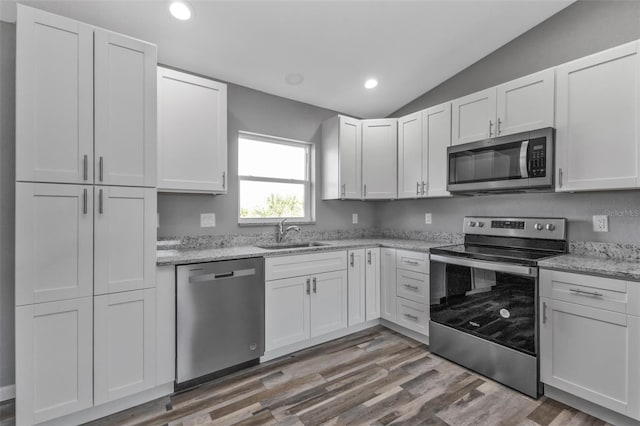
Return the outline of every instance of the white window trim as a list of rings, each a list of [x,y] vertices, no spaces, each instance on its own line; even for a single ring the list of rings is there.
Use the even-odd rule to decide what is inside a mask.
[[[315,146],[313,143],[250,132],[238,131],[238,138],[254,140],[261,142],[268,142],[299,147],[305,147],[307,150],[305,172],[307,178],[303,180],[293,179],[273,178],[238,174],[238,208],[237,213],[239,225],[266,225],[279,223],[285,217],[275,218],[240,218],[241,205],[240,186],[241,181],[250,181],[284,183],[303,184],[305,195],[305,216],[297,218],[288,218],[288,223],[295,224],[314,224],[315,222],[315,156]],[[238,149],[238,163],[240,161]]]

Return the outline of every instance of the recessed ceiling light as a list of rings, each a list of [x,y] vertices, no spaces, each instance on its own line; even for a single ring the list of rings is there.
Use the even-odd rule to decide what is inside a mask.
[[[299,85],[304,81],[304,77],[302,74],[298,73],[289,73],[285,78],[286,83],[294,86]]]
[[[370,78],[372,79],[368,79],[364,84],[364,87],[368,89],[372,89],[376,87],[378,85],[378,81],[376,79]]]
[[[192,10],[190,5],[183,1],[171,1],[169,8],[170,13],[178,20],[189,20],[192,15]]]

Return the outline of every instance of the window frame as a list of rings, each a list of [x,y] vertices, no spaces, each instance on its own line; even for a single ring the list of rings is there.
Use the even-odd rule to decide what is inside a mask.
[[[238,207],[237,216],[239,225],[261,225],[276,224],[286,217],[259,218],[242,218],[240,215],[241,207],[241,185],[242,181],[293,184],[302,184],[304,187],[304,217],[287,217],[288,223],[309,224],[315,223],[315,147],[314,143],[256,133],[243,131],[238,131],[238,155],[237,159],[238,173]],[[278,144],[304,148],[306,150],[305,157],[305,180],[266,177],[240,174],[240,139],[246,139],[261,142]]]

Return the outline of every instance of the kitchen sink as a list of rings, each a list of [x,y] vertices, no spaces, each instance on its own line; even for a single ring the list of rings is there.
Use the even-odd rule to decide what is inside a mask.
[[[283,249],[304,248],[326,246],[331,245],[327,243],[313,242],[286,242],[284,243],[270,243],[257,245],[255,246],[263,249],[274,250]]]

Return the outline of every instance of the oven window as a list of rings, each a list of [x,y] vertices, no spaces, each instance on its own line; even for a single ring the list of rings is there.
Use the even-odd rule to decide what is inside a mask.
[[[493,147],[489,147],[481,149],[458,152],[449,154],[449,184],[455,184],[488,181],[518,179],[522,177],[520,169],[520,154],[521,142],[514,142]]]
[[[461,266],[433,262],[431,273],[431,301],[430,314],[433,321],[528,354],[536,355],[536,278],[528,277]]]

